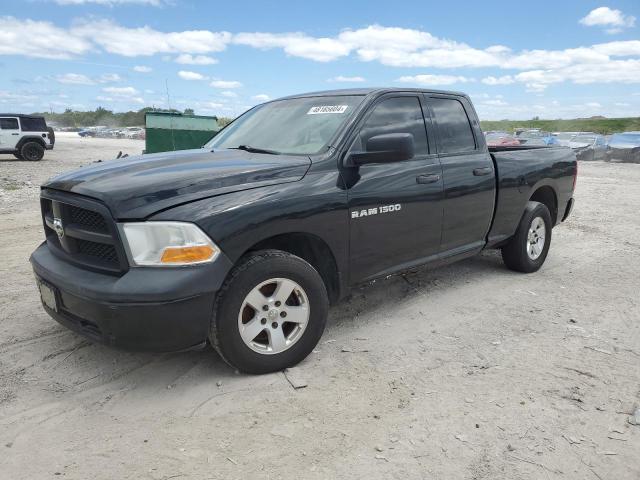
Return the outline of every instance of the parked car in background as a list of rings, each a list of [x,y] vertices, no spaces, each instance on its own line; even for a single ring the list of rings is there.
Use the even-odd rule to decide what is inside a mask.
[[[82,137],[93,137],[100,136],[99,133],[107,128],[108,127],[102,126],[91,126],[93,127],[88,127],[82,128],[78,131],[78,135]]]
[[[85,128],[83,129],[82,129],[77,132],[80,137],[95,137],[96,133],[95,129]]]
[[[20,114],[0,114],[0,153],[12,154],[17,158],[23,160],[38,161],[43,158],[45,150],[53,149],[55,140],[48,128],[44,117]]]
[[[607,147],[604,136],[596,134],[580,134],[572,137],[568,145],[576,154],[577,159],[583,161],[604,161],[606,155]]]
[[[552,135],[548,132],[541,131],[537,130],[526,130],[528,131],[523,131],[518,134],[517,138],[520,142],[522,144],[529,146],[558,145],[558,140]]]
[[[485,136],[487,144],[487,146],[517,146],[521,145],[520,141],[515,137],[511,135],[506,132],[487,132]]]
[[[572,138],[577,135],[584,134],[592,134],[592,132],[553,132],[552,135],[556,138],[558,145],[563,146],[568,146]]]
[[[145,137],[145,129],[142,127],[127,127],[125,130],[125,138],[134,139],[144,139]]]
[[[626,132],[613,135],[608,143],[608,147],[605,158],[606,161],[621,163],[640,163],[640,131],[635,131],[631,132]]]

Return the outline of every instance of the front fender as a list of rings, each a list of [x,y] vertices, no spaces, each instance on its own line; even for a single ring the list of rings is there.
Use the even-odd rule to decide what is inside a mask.
[[[163,220],[186,221],[198,224],[216,243],[233,263],[253,246],[269,238],[288,233],[303,233],[313,235],[321,239],[330,249],[340,270],[347,266],[348,252],[348,213],[346,192],[338,187],[337,171],[322,171],[315,173],[311,172],[298,182],[262,187],[218,196],[188,203],[164,211],[151,217],[150,220]]]

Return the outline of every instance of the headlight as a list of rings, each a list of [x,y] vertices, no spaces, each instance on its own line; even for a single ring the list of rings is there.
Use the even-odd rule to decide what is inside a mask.
[[[213,241],[195,224],[183,222],[150,222],[124,223],[120,224],[122,232],[128,247],[128,251],[132,264],[139,266],[176,266],[189,265],[210,262],[214,261],[220,251]]]

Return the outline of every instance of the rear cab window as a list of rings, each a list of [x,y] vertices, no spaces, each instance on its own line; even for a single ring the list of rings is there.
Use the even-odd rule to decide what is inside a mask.
[[[18,119],[9,117],[10,118],[3,117],[1,118],[0,119],[0,129],[3,130],[19,130],[19,126]]]
[[[45,119],[41,117],[22,117],[21,120],[22,131],[29,132],[46,132],[47,130]]]
[[[476,143],[472,128],[471,123],[463,105],[458,99],[433,97],[428,100],[437,126],[438,134],[438,141],[439,153],[444,154],[451,154],[471,152],[476,151]]]

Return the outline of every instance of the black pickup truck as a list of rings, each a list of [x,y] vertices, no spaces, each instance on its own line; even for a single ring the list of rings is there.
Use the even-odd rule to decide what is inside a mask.
[[[257,106],[236,119],[201,149],[141,156],[98,163],[52,179],[42,187],[41,204],[46,241],[30,256],[45,310],[58,322],[91,339],[130,350],[177,351],[211,344],[230,365],[249,373],[265,373],[294,365],[310,353],[322,335],[330,305],[348,294],[352,286],[422,265],[442,265],[475,255],[487,248],[501,249],[506,267],[522,272],[535,272],[547,257],[553,227],[566,219],[571,212],[578,164],[570,148],[488,148],[469,97],[461,93],[405,89],[367,89],[320,92],[291,96]]]

